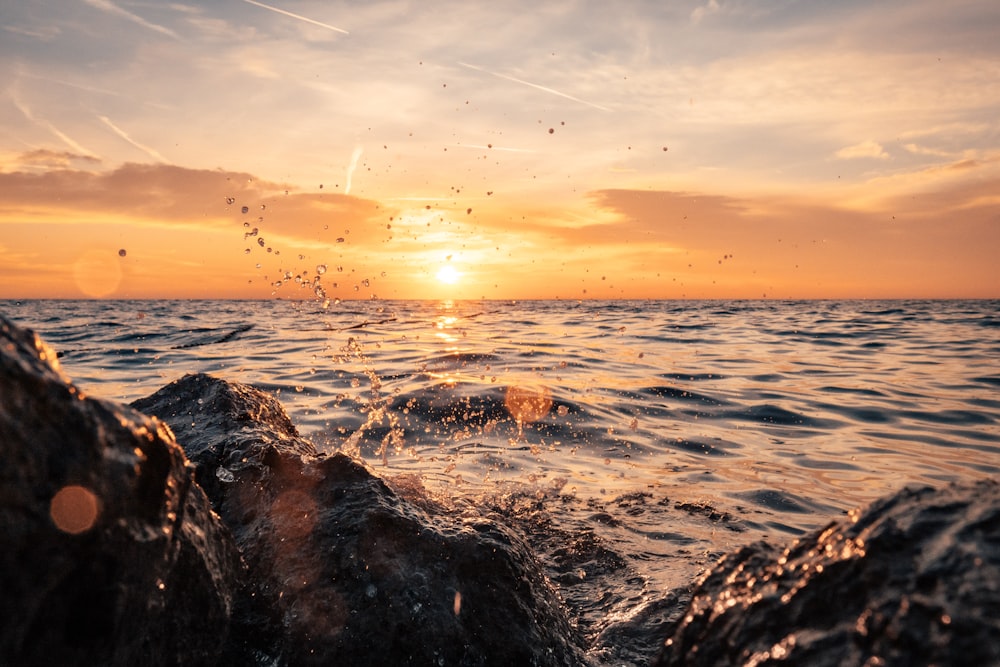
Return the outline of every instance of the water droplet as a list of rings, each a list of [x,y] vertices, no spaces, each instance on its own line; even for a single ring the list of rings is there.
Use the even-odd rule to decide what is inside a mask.
[[[121,257],[125,257],[127,253],[127,251],[123,248],[118,250],[118,255]]]
[[[231,197],[226,197],[226,199],[225,200],[227,204],[231,205],[235,202],[235,198]]]
[[[223,482],[230,483],[235,481],[235,477],[233,472],[222,466],[219,466],[216,471],[216,476],[219,480]]]
[[[327,265],[325,264],[320,264],[316,266],[316,270],[317,274],[322,275],[326,273],[327,271]]]
[[[336,240],[337,243],[343,243],[345,242],[345,238],[343,237],[338,237]]]
[[[241,213],[246,214],[249,212],[249,207],[247,206],[243,206],[241,209]]]
[[[549,128],[548,133],[550,134],[554,134],[554,128]]]
[[[261,237],[259,238],[258,238],[257,242],[260,247],[264,247],[265,243],[265,240]]]

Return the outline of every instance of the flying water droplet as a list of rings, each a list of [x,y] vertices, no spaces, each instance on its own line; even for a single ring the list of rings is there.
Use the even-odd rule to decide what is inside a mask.
[[[228,469],[222,466],[219,466],[216,471],[216,477],[221,481],[227,483],[231,483],[235,481],[235,477],[233,473]]]

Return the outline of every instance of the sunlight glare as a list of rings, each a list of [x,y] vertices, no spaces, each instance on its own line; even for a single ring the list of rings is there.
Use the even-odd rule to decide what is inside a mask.
[[[437,272],[436,277],[439,282],[447,284],[454,284],[460,279],[460,273],[453,267],[449,265],[445,265]]]

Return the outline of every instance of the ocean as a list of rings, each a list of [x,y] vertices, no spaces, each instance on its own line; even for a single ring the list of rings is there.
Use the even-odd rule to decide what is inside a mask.
[[[39,333],[58,352],[64,370],[84,392],[127,404],[190,372],[204,372],[264,389],[280,398],[296,426],[323,451],[349,451],[402,491],[432,495],[459,508],[471,502],[523,522],[534,545],[597,651],[611,651],[616,624],[627,624],[643,605],[686,586],[720,555],[759,538],[784,543],[908,484],[941,485],[951,481],[998,476],[1000,467],[1000,301],[344,301],[325,308],[313,301],[0,301],[0,312]],[[546,526],[599,543],[606,558],[566,559],[546,536]]]

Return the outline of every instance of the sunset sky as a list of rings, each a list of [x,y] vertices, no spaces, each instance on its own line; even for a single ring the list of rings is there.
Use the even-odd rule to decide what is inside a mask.
[[[61,2],[3,0],[0,11],[0,298],[60,297],[409,298],[762,298],[1000,297],[1000,4],[994,0],[764,0],[416,2],[66,0]]]

